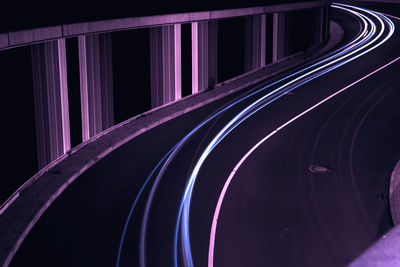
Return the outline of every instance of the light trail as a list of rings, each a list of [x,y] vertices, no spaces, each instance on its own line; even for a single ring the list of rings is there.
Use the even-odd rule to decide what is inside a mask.
[[[229,123],[224,127],[207,147],[197,163],[190,177],[183,199],[181,209],[183,209],[182,220],[182,230],[181,228],[183,254],[185,266],[194,266],[191,257],[189,230],[189,215],[191,196],[195,180],[202,165],[207,157],[215,146],[231,131],[238,125],[259,110],[280,97],[279,96],[258,108],[256,105],[261,100],[258,100],[240,113]],[[374,46],[343,62],[338,64],[319,74],[312,76],[307,80],[293,87],[289,91],[293,90],[301,85],[322,75],[327,72],[351,61],[372,50],[385,42],[393,34],[394,26],[389,19],[384,18],[387,22],[390,28],[389,33],[383,40]],[[363,11],[372,15],[379,21],[382,27],[381,31],[372,41],[348,54],[350,55],[358,52],[362,49],[364,49],[372,44],[380,38],[385,30],[385,26],[380,17],[369,11],[363,10]],[[213,262],[213,252],[209,257],[209,266],[212,266]],[[370,20],[368,20],[371,24],[373,30],[371,32],[375,32],[375,24]],[[309,73],[311,74],[326,66],[322,66]],[[347,10],[347,8],[339,6],[335,6],[335,7]],[[281,87],[285,87],[293,83],[292,81]],[[246,115],[248,111],[255,108],[255,110],[250,112],[250,114]],[[211,243],[212,249],[214,245],[214,240]],[[336,62],[343,58],[341,58],[332,62]],[[179,216],[177,225],[179,225]]]
[[[226,193],[229,186],[232,180],[240,167],[255,150],[273,136],[281,130],[303,116],[331,99],[341,93],[371,76],[387,67],[400,60],[400,56],[390,62],[368,74],[360,79],[354,82],[343,88],[309,108],[283,124],[267,135],[262,139],[247,152],[240,160],[235,166],[225,183],[223,188],[220,194],[214,214],[212,224],[210,236],[208,266],[211,267],[213,266],[214,251],[216,230],[218,222],[219,213]]]
[[[184,197],[184,213],[182,217],[182,244],[184,251],[183,255],[187,257],[184,260],[186,266],[193,266],[193,262],[191,262],[191,256],[188,224],[191,192],[192,192],[194,183],[202,164],[212,149],[216,145],[222,140],[221,136],[224,136],[224,129],[227,135],[231,130],[228,130],[231,125],[229,123],[216,137],[208,146],[195,167],[190,178]],[[214,217],[211,232],[209,255],[209,260],[208,265],[213,267],[213,256],[216,226],[218,217],[219,216]],[[340,66],[370,51],[383,43],[393,34],[394,26],[390,20],[386,19],[387,22],[390,28],[389,33],[383,41],[353,58],[339,65]],[[368,11],[357,8],[358,9],[369,13],[379,20],[382,27],[381,31],[371,43],[377,40],[383,33],[384,29],[384,24],[380,18],[380,17]],[[218,215],[224,194],[226,193],[228,183],[223,189],[223,193],[217,204],[217,215]],[[339,91],[324,101],[320,102],[317,107],[337,94],[345,90],[350,87],[345,87],[347,88]],[[277,128],[276,130],[266,137],[264,141],[268,139],[282,128]],[[246,119],[260,109],[258,107],[255,112],[252,112],[249,116],[245,116],[240,122]],[[236,168],[228,181],[231,180],[237,168]],[[247,156],[240,161],[239,167],[240,166]],[[312,107],[312,108],[306,111],[306,113],[313,109],[317,106]],[[256,146],[248,155],[255,150]],[[359,52],[359,49],[352,53]],[[368,45],[362,48],[366,48],[369,44]],[[310,80],[315,78],[311,77]],[[240,117],[241,113],[237,116]],[[344,9],[346,8],[340,7],[338,7]],[[300,116],[304,115],[304,112]],[[283,127],[288,124],[284,124]],[[186,238],[186,244],[185,241],[185,236]],[[293,121],[292,119],[289,123]],[[358,83],[360,80],[355,83]],[[295,117],[296,120],[298,117]],[[264,107],[264,105],[260,108]]]
[[[324,63],[339,55],[347,53],[349,49],[355,46],[360,39],[367,38],[368,31],[367,30],[368,23],[363,17],[361,19],[364,25],[362,32],[347,44],[340,48],[327,54],[326,58],[316,63],[287,76],[275,82],[269,84],[251,93],[237,101],[229,105],[207,119],[200,124],[194,129],[183,139],[170,150],[158,163],[147,178],[135,199],[128,214],[122,233],[117,256],[116,266],[119,266],[123,245],[127,229],[137,203],[143,191],[156,171],[168,155],[170,158],[173,151],[181,146],[193,135],[210,121],[236,105],[253,96],[281,82],[289,79],[308,70]],[[153,187],[151,196],[153,196],[158,183],[161,178],[160,172],[158,175]],[[143,239],[141,247],[142,260],[144,257],[144,245],[145,241]],[[142,236],[144,235],[147,222],[143,222],[142,232]],[[148,204],[145,210],[149,209],[151,202],[151,198],[149,198]],[[163,164],[163,169],[167,168],[167,164]],[[144,262],[140,265],[145,266]]]
[[[129,223],[133,214],[134,209],[136,206],[142,193],[149,181],[161,164],[165,159],[165,158],[169,156],[175,148],[177,146],[175,146],[166,154],[164,156],[158,163],[156,166],[149,175],[140,189],[133,203],[127,218],[124,226],[123,231],[118,250],[116,266],[119,266],[120,262],[121,255],[123,243]]]
[[[165,161],[159,172],[150,192],[143,217],[140,244],[140,265],[145,267],[145,238],[148,216],[153,197],[160,179],[171,161],[175,156],[186,141],[191,137],[202,127],[217,116],[246,99],[270,87],[313,68],[315,69],[297,78],[286,84],[286,87],[290,85],[294,86],[287,90],[282,86],[274,90],[252,104],[253,110],[249,113],[250,109],[246,109],[246,111],[232,123],[230,123],[228,127],[224,127],[225,132],[218,137],[222,139],[238,125],[253,114],[259,110],[283,95],[305,83],[354,59],[364,54],[370,50],[360,54],[344,62],[338,64],[318,74],[305,81],[301,81],[301,79],[338,62],[369,46],[382,36],[384,25],[382,21],[379,17],[375,16],[380,22],[382,29],[378,36],[371,41],[372,36],[375,34],[376,30],[375,24],[366,16],[357,12],[348,9],[348,8],[335,6],[359,16],[364,26],[360,34],[352,41],[346,45],[329,54],[325,59],[264,87],[231,104],[213,115],[195,128],[170,150],[156,166],[146,180],[132,206],[125,224],[119,247],[117,261],[118,267],[120,259],[125,234],[134,209],[139,198],[144,188],[157,170],[161,165],[163,161]],[[174,248],[175,266],[177,266],[177,250],[178,228],[181,216],[183,212],[182,235],[182,243],[185,266],[192,266],[188,225],[190,199],[195,179],[191,176],[185,191],[184,197],[180,207],[175,235]],[[208,154],[220,141],[219,141],[210,146]],[[273,98],[266,103],[260,103],[268,97]],[[202,163],[193,169],[198,173]],[[369,24],[372,29],[367,31]],[[294,82],[300,82],[296,86]],[[390,36],[384,39],[385,42]],[[201,161],[204,162],[206,157]],[[389,34],[391,36],[392,30]],[[322,65],[327,62],[329,63]]]
[[[224,198],[228,188],[232,180],[240,167],[255,150],[269,139],[279,131],[281,130],[306,114],[324,103],[328,101],[332,98],[364,80],[387,67],[400,60],[400,56],[390,62],[375,70],[365,76],[343,88],[321,101],[311,107],[293,118],[280,126],[270,133],[263,138],[246,153],[235,166],[225,183],[221,192],[219,196],[213,218],[211,229],[209,245],[209,249],[208,266],[211,267],[213,266],[214,252],[215,242],[215,238],[219,215],[222,204]],[[400,20],[400,18],[387,14],[383,14],[383,15],[391,17],[395,19]],[[392,27],[391,28],[394,32],[394,26],[391,22]],[[381,13],[378,15],[382,17]]]

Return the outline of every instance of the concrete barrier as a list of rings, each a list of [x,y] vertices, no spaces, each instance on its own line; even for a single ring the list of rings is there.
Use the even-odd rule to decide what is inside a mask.
[[[399,160],[394,169],[391,176],[389,194],[390,211],[394,225],[396,225],[400,224],[400,160]]]
[[[258,83],[270,77],[299,66],[307,59],[313,59],[332,49],[342,41],[343,31],[339,25],[331,22],[331,39],[317,52],[301,53],[282,59],[278,62],[247,73],[218,85],[212,90],[188,96],[179,100],[159,107],[129,119],[102,132],[63,155],[44,168],[21,187],[0,207],[0,228],[3,232],[0,236],[0,263],[3,267],[8,265],[27,235],[50,205],[54,202],[63,191],[84,172],[98,161],[119,147],[141,134],[165,122],[227,96],[240,91]]]
[[[73,36],[99,33],[119,31],[147,27],[152,27],[180,23],[188,23],[197,21],[201,21],[213,19],[222,19],[278,12],[285,12],[327,6],[331,4],[332,0],[321,0],[319,1],[303,2],[299,3],[283,4],[246,8],[198,12],[192,12],[175,14],[148,16],[106,20],[62,25],[12,32],[0,35],[0,50],[8,49],[40,42],[48,41],[60,38],[75,37]]]

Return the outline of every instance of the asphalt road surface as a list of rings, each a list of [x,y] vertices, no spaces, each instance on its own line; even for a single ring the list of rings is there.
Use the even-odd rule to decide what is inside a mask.
[[[237,169],[224,196],[218,218],[212,264],[216,266],[344,266],[361,253],[392,227],[387,197],[391,172],[400,157],[400,61],[396,61],[368,77],[364,77],[400,56],[400,32],[395,31],[391,38],[377,48],[354,60],[298,87],[253,114],[227,134],[211,151],[200,168],[191,196],[189,222],[191,260],[194,266],[209,266],[210,234],[218,200],[229,176],[246,153],[266,136],[309,108],[355,82],[359,82],[298,118],[260,144]],[[159,161],[197,125],[230,104],[235,103],[260,87],[251,88],[244,94],[237,93],[163,124],[139,136],[97,163],[78,178],[54,203],[45,213],[21,246],[10,266],[116,266],[124,224],[134,202],[147,178]],[[171,160],[162,172],[157,187],[153,187],[161,170],[161,165],[144,188],[130,218],[121,248],[119,266],[174,266],[175,256],[179,267],[185,263],[184,209],[181,203],[186,192],[188,180],[201,156],[221,130],[238,114],[266,93],[263,91],[250,96],[211,119],[179,147]],[[357,18],[343,11],[335,11],[333,15],[345,28],[347,42],[353,40],[362,28]],[[322,166],[323,173],[310,171],[310,165]],[[264,83],[269,84],[291,74],[291,71]],[[284,83],[280,82],[267,90],[272,91]],[[394,25],[400,29],[400,22],[393,18]],[[144,241],[140,238],[146,221]]]

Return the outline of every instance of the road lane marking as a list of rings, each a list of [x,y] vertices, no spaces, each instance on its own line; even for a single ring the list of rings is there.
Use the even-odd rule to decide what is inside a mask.
[[[334,97],[371,76],[387,67],[400,60],[400,56],[386,64],[370,73],[358,80],[348,85],[304,111],[274,130],[262,139],[247,152],[236,165],[228,177],[220,194],[214,214],[212,224],[210,238],[209,247],[209,251],[208,266],[211,267],[213,266],[215,239],[216,231],[218,220],[219,215],[223,200],[226,194],[228,188],[233,178],[238,170],[241,166],[246,160],[257,148],[274,135],[284,128],[303,116],[329,100]]]

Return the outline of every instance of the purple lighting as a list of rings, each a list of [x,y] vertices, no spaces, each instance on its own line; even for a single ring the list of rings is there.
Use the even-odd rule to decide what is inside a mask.
[[[217,36],[218,30],[217,21],[200,21],[198,22],[193,22],[191,26],[192,30],[192,94],[200,92],[207,88],[210,79],[218,80],[217,65],[217,54],[218,40]]]
[[[265,66],[266,48],[266,15],[262,14],[246,18],[246,44],[245,67],[245,71],[249,71],[260,68]]]
[[[151,95],[152,109],[180,99],[182,95],[181,60],[181,25],[178,24],[164,26],[151,28],[150,31],[150,47],[151,77]]]
[[[272,57],[272,61],[275,62],[281,58],[283,58],[285,49],[284,44],[284,36],[285,18],[285,14],[283,13],[273,13],[273,46]]]
[[[209,247],[208,267],[213,267],[214,259],[214,255],[215,239],[218,220],[219,215],[223,201],[229,186],[236,173],[241,166],[254,151],[265,142],[281,130],[289,125],[309,112],[328,101],[337,95],[347,90],[353,86],[364,80],[385,68],[400,60],[400,56],[392,61],[377,69],[367,75],[343,88],[304,111],[282,125],[267,135],[251,148],[240,160],[236,165],[228,177],[220,194],[218,200],[215,210],[211,228]],[[325,167],[324,171],[328,171]],[[318,168],[324,168],[323,166]]]
[[[59,40],[38,44],[32,46],[32,58],[35,101],[36,129],[38,139],[37,141],[39,170],[63,154],[70,149],[70,139],[68,93],[65,43],[65,39],[59,39]]]
[[[110,34],[93,34],[95,35],[78,36],[79,50],[80,87],[81,97],[82,138],[84,142],[91,137],[113,125],[114,124],[113,107],[113,94],[112,71],[111,63],[112,59],[111,52],[111,38]]]

